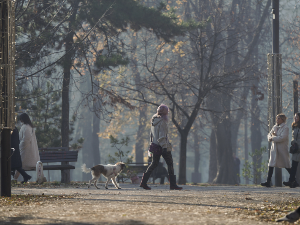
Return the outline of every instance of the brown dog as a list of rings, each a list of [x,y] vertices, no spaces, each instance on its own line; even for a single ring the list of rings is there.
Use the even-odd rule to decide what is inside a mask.
[[[124,168],[126,167],[124,163],[122,162],[118,162],[114,165],[109,164],[107,165],[102,165],[100,164],[95,166],[91,168],[87,168],[85,163],[82,166],[82,171],[86,173],[87,173],[91,172],[92,176],[92,178],[89,182],[88,189],[90,186],[92,181],[93,183],[94,181],[94,185],[98,190],[97,181],[100,177],[101,173],[107,180],[105,186],[106,189],[108,189],[108,183],[110,180],[110,178],[117,189],[121,189],[118,185],[115,179]]]

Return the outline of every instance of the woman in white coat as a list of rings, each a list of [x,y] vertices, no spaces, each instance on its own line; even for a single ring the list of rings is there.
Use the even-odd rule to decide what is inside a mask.
[[[29,170],[36,167],[37,162],[41,160],[40,159],[37,142],[34,128],[33,127],[32,123],[29,117],[26,113],[24,113],[20,115],[19,119],[22,124],[19,134],[20,143],[19,146],[22,163],[22,166],[24,170]],[[14,177],[16,179],[18,178],[19,174],[17,171]]]
[[[267,181],[263,183],[261,183],[261,186],[270,187],[271,185],[271,180],[273,173],[274,167],[281,168],[285,168],[290,172],[291,165],[290,162],[288,146],[288,141],[289,129],[285,122],[286,122],[286,117],[283,113],[276,115],[276,124],[271,130],[268,135],[268,141],[272,143],[270,151],[270,157],[268,166],[269,166]]]

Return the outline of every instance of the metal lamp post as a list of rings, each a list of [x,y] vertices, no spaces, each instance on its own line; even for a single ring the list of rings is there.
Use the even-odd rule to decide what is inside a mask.
[[[272,53],[268,53],[268,118],[269,132],[275,124],[276,115],[282,112],[282,56],[279,52],[279,0],[272,0],[272,10],[273,38]],[[282,187],[282,172],[280,168],[275,168],[275,186]]]

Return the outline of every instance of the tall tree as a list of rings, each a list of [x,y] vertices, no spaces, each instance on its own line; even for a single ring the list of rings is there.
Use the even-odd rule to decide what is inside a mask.
[[[122,0],[118,1],[104,0],[100,1],[92,0],[88,1],[80,0],[65,0],[59,4],[54,1],[29,1],[27,6],[32,7],[31,11],[24,9],[27,15],[22,17],[26,27],[32,36],[29,43],[23,43],[23,49],[26,49],[29,54],[37,54],[40,59],[40,53],[47,49],[47,54],[54,49],[65,52],[60,58],[41,69],[21,77],[18,79],[24,79],[33,76],[39,72],[45,70],[59,62],[63,69],[62,88],[62,123],[61,127],[62,147],[69,147],[69,134],[70,108],[69,101],[70,83],[73,71],[80,73],[74,60],[80,58],[86,59],[86,66],[90,68],[88,58],[92,51],[95,56],[94,65],[101,69],[113,67],[127,63],[122,52],[123,44],[119,45],[111,41],[113,37],[118,37],[121,33],[126,31],[130,26],[133,30],[138,31],[144,27],[150,30],[158,37],[168,41],[173,37],[177,35],[184,35],[185,30],[191,25],[178,24],[177,19],[175,15],[166,11],[164,4],[160,4],[157,8],[149,8],[142,5],[137,1],[133,0]],[[91,44],[93,38],[88,36],[96,33],[103,34],[103,47],[95,50]],[[113,92],[107,91],[102,86],[101,91],[107,94],[111,103],[122,102]],[[62,175],[62,181],[69,183],[69,172],[65,171]],[[34,48],[34,52],[29,51],[35,40],[39,41],[35,44],[39,46]],[[96,93],[92,92],[88,95],[99,95],[99,86]],[[30,16],[30,11],[33,15],[32,21],[27,21]],[[26,54],[21,51],[23,59]],[[49,19],[47,14],[54,15]],[[90,29],[88,31],[84,30],[86,26]],[[35,23],[39,29],[34,29]],[[105,48],[106,55],[102,54]]]

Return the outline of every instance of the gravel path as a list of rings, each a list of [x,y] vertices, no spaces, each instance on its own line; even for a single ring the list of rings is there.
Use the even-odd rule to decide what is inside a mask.
[[[251,186],[193,186],[185,185],[182,191],[169,190],[167,185],[152,185],[152,190],[148,191],[140,188],[136,185],[120,183],[122,189],[118,190],[111,186],[106,191],[103,184],[98,184],[100,189],[81,187],[73,187],[41,188],[17,187],[12,188],[12,194],[23,195],[62,195],[70,197],[55,201],[35,203],[21,206],[0,206],[0,224],[96,224],[189,224],[273,224],[273,222],[268,222],[259,221],[255,216],[244,213],[255,209],[267,207],[270,204],[277,202],[285,202],[299,197],[300,188],[293,189],[287,188],[266,188]]]

